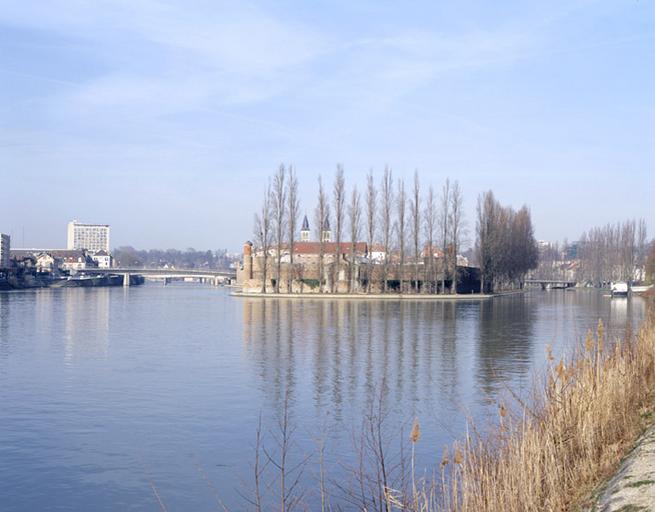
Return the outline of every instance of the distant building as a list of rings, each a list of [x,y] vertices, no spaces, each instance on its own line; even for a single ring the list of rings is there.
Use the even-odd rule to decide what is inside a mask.
[[[38,249],[17,249],[11,251],[11,258],[17,266],[28,268],[34,268],[38,272],[55,272],[59,270],[68,271],[80,271],[90,267],[98,267],[98,263],[92,259],[91,255],[85,250]]]
[[[95,253],[91,256],[92,260],[96,262],[98,268],[111,268],[111,258],[110,254],[103,250],[102,250]]]
[[[87,252],[86,250],[53,250],[48,251],[55,259],[60,261],[59,269],[69,271],[80,271],[85,269],[88,267],[96,267],[97,265],[92,258]]]
[[[10,236],[5,234],[0,234],[0,268],[5,269],[10,267]]]
[[[67,246],[67,250],[86,250],[95,253],[102,251],[109,253],[110,230],[109,225],[99,224],[85,224],[74,220],[68,223]]]
[[[33,255],[36,257],[36,268],[37,272],[42,272],[51,273],[58,269],[58,260],[51,255],[50,253],[46,252],[40,252]]]

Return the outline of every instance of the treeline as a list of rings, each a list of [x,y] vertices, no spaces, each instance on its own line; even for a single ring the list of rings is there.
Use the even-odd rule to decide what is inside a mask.
[[[433,185],[423,186],[417,171],[409,184],[402,178],[394,179],[391,168],[386,167],[378,180],[370,170],[362,190],[355,183],[348,191],[343,166],[338,164],[331,186],[327,187],[319,175],[313,223],[316,238],[319,243],[319,290],[335,292],[335,284],[344,264],[348,277],[348,292],[356,291],[361,283],[367,293],[371,293],[374,264],[380,269],[378,287],[383,293],[389,291],[392,269],[398,271],[400,292],[456,293],[458,279],[457,258],[467,234],[467,224],[463,209],[463,193],[459,183],[448,179],[437,190]],[[498,203],[489,191],[479,198],[475,245],[478,261],[485,261],[481,268],[485,291],[492,291],[496,285],[520,284],[526,272],[536,265],[537,252],[529,209],[525,206],[517,212]],[[267,291],[269,257],[273,258],[273,292],[280,293],[281,285],[283,251],[296,243],[299,225],[300,203],[297,174],[293,168],[281,165],[268,183],[260,210],[255,216],[254,236],[256,245],[263,255],[262,293]],[[355,276],[356,244],[362,237],[370,249],[379,244],[383,256],[378,262],[369,256],[364,263],[366,279],[364,283],[357,282]],[[344,262],[337,256],[330,269],[333,279],[324,280],[326,247],[325,228],[330,225],[335,255],[341,254],[345,245],[350,257]],[[288,272],[286,282],[286,292],[292,290],[292,273]],[[289,250],[290,268],[294,266],[294,252]]]
[[[612,223],[599,227],[595,227],[582,234],[578,242],[577,251],[577,259],[581,262],[578,270],[579,280],[588,282],[598,285],[613,281],[637,281],[646,278],[643,274],[648,254],[647,233],[646,223],[644,219],[632,220],[622,222]]]
[[[526,206],[516,211],[510,207],[502,206],[495,198],[492,191],[484,192],[479,198],[477,206],[476,239],[475,251],[481,274],[481,291],[486,292],[492,292],[499,287],[505,288],[512,287],[522,288],[525,275],[531,270],[537,267],[539,258],[530,212]]]
[[[125,246],[115,249],[112,254],[117,266],[122,267],[156,268],[171,267],[179,269],[207,269],[226,270],[235,259],[227,254],[227,250],[205,251],[198,251],[190,247],[184,251],[173,249],[162,250],[158,249],[139,250],[129,246]]]

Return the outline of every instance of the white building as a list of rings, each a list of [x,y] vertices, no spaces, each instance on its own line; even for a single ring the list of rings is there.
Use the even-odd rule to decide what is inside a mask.
[[[5,234],[0,233],[0,268],[10,268],[10,236]]]
[[[96,262],[98,268],[111,268],[111,256],[103,250],[95,253],[91,256],[92,260]]]
[[[94,253],[102,251],[109,253],[109,247],[110,229],[109,225],[97,224],[85,224],[74,220],[68,223],[68,227],[67,250],[86,250]]]

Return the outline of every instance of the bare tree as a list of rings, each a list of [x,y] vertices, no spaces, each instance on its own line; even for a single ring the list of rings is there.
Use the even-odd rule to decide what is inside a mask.
[[[356,264],[356,245],[361,233],[361,214],[360,195],[356,186],[353,189],[350,203],[348,207],[348,214],[350,225],[350,236],[351,240],[349,270],[349,283],[348,288],[349,292],[354,291]]]
[[[434,260],[434,245],[436,226],[437,222],[436,205],[434,190],[430,185],[425,203],[424,216],[424,223],[427,257],[427,261],[425,267],[424,288],[424,292],[433,291],[436,284],[436,280]]]
[[[398,189],[396,202],[397,206],[397,228],[400,256],[400,265],[398,274],[399,276],[400,292],[404,293],[403,280],[405,265],[406,224],[406,197],[404,181],[405,180],[401,179],[398,182]]]
[[[315,212],[315,220],[319,243],[319,260],[318,264],[319,280],[319,290],[322,294],[324,290],[323,284],[324,270],[324,264],[325,242],[323,235],[323,231],[329,218],[329,206],[328,199],[323,186],[322,177],[319,175],[318,181],[319,185],[319,191],[317,204]]]
[[[368,251],[367,274],[367,284],[366,289],[367,293],[371,293],[371,285],[373,268],[372,255],[373,246],[375,239],[376,228],[377,192],[373,176],[372,169],[367,176],[367,191],[366,196],[367,218],[367,233]]]
[[[294,249],[296,232],[300,206],[300,202],[298,194],[298,181],[296,173],[293,167],[289,165],[287,185],[287,220],[289,251],[290,260],[289,263],[289,269],[287,275],[287,292],[292,293],[292,284],[294,277]]]
[[[282,252],[284,239],[284,235],[286,228],[286,195],[287,191],[285,182],[286,178],[286,171],[284,165],[280,165],[273,179],[272,202],[272,212],[274,235],[276,247],[276,263],[275,284],[274,289],[275,293],[279,293],[280,289],[281,267]]]
[[[410,206],[411,224],[414,254],[414,288],[415,292],[418,292],[419,286],[419,270],[421,218],[420,203],[420,185],[418,171],[415,171],[414,176],[414,181]]]
[[[647,228],[645,220],[641,217],[638,222],[637,229],[637,264],[639,271],[640,280],[645,280],[644,270],[646,262],[647,256]]]
[[[381,184],[382,203],[381,216],[382,237],[384,249],[383,274],[383,293],[386,293],[388,289],[388,277],[391,246],[392,222],[393,196],[393,186],[392,173],[390,168],[386,166]]]
[[[454,181],[450,197],[450,219],[449,223],[450,227],[450,247],[452,258],[452,267],[451,274],[452,278],[451,285],[451,293],[457,293],[458,272],[457,267],[457,257],[459,250],[464,229],[463,204],[463,195],[458,181]]]
[[[450,258],[448,245],[449,240],[450,200],[450,181],[448,178],[442,188],[442,193],[440,201],[440,209],[438,221],[440,230],[440,242],[442,255],[441,276],[441,293],[445,293],[445,284],[450,265]]]
[[[261,292],[266,294],[267,290],[266,284],[267,280],[268,254],[269,253],[272,235],[271,224],[271,197],[272,195],[270,181],[266,188],[264,198],[260,212],[255,215],[255,219],[254,234],[257,245],[262,251],[262,265],[261,269],[262,275],[262,283]]]
[[[479,196],[477,206],[476,241],[476,248],[477,258],[480,269],[480,276],[481,282],[480,289],[480,293],[484,293],[493,287],[493,278],[494,274],[493,261],[493,246],[494,228],[493,228],[496,212],[496,202],[492,192],[488,191]]]
[[[333,189],[333,199],[335,218],[335,240],[334,271],[331,286],[331,292],[334,293],[335,285],[338,293],[338,283],[340,270],[341,256],[341,241],[345,215],[345,183],[343,166],[339,164],[337,167]]]

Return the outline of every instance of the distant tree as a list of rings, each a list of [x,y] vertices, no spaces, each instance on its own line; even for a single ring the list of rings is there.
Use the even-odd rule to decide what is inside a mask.
[[[286,208],[287,226],[287,236],[289,247],[289,268],[287,274],[287,293],[292,293],[292,284],[295,272],[294,259],[294,250],[300,206],[300,201],[298,191],[298,179],[294,168],[289,165],[287,184],[287,190],[286,194],[287,202]]]
[[[457,258],[462,240],[464,229],[463,196],[459,183],[455,181],[452,186],[452,190],[450,196],[449,227],[450,225],[450,251],[452,255],[451,284],[451,293],[457,293],[458,274],[457,265]]]
[[[514,281],[518,282],[519,288],[523,288],[525,276],[530,270],[537,268],[539,260],[539,256],[529,209],[525,205],[521,209],[512,216],[511,237],[510,251],[513,256],[511,260],[511,275]]]
[[[425,292],[435,292],[434,287],[436,284],[436,271],[434,261],[434,253],[435,249],[434,245],[437,222],[436,201],[433,187],[431,185],[428,190],[428,194],[425,202],[424,213],[424,224],[427,258],[425,266],[424,289]]]
[[[650,245],[650,252],[648,256],[646,261],[645,270],[647,282],[651,283],[655,283],[655,239]]]
[[[414,181],[410,206],[411,226],[414,254],[414,291],[418,293],[419,285],[419,267],[420,247],[421,217],[420,194],[420,184],[418,171],[415,171],[414,176]]]
[[[315,212],[315,220],[319,243],[319,290],[321,293],[325,290],[323,284],[324,278],[324,265],[325,243],[323,235],[323,230],[329,219],[329,206],[328,199],[323,186],[322,177],[319,175],[318,181],[319,185],[319,190],[317,204]]]
[[[331,292],[335,292],[335,285],[338,292],[338,282],[340,270],[341,254],[341,243],[345,214],[345,183],[343,166],[339,164],[337,167],[333,188],[333,201],[335,217],[335,249],[333,275],[331,286]]]
[[[494,248],[495,226],[497,214],[497,204],[492,192],[488,191],[479,196],[477,206],[476,239],[476,245],[475,247],[477,259],[480,269],[480,276],[481,282],[480,289],[480,293],[484,293],[493,289],[494,267]]]
[[[272,217],[274,234],[276,249],[276,265],[275,284],[274,289],[275,293],[279,293],[280,289],[282,253],[286,228],[286,223],[287,203],[286,199],[287,190],[285,181],[286,179],[286,171],[284,165],[280,165],[273,178],[272,201]]]
[[[450,218],[450,180],[446,178],[446,181],[442,188],[442,192],[440,200],[440,207],[438,221],[440,232],[440,242],[442,253],[441,284],[441,293],[445,293],[445,285],[450,265],[450,257],[448,247],[450,232],[450,228],[449,224]]]
[[[261,293],[267,293],[267,278],[268,256],[272,237],[271,220],[271,212],[272,194],[271,187],[269,182],[266,189],[260,212],[255,215],[255,223],[254,234],[257,245],[262,251],[262,284]]]
[[[405,264],[406,227],[406,197],[404,180],[399,178],[398,182],[396,203],[397,207],[397,228],[400,262],[398,276],[399,274],[400,292],[404,292],[403,278],[404,274]]]
[[[367,281],[366,290],[370,295],[373,268],[371,255],[375,239],[376,230],[377,192],[373,176],[372,169],[367,176],[366,206],[367,212],[367,233],[368,251],[367,274]]]
[[[393,185],[392,172],[390,168],[386,166],[383,176],[380,189],[382,195],[381,218],[382,237],[385,255],[383,262],[383,293],[386,293],[388,289],[388,281],[389,265],[391,249],[392,221],[393,197]]]
[[[349,292],[354,291],[355,285],[354,281],[355,277],[356,263],[356,246],[361,234],[361,214],[360,195],[355,185],[352,191],[351,199],[348,208],[348,214],[350,226],[350,231],[351,245],[350,252],[349,275]]]

